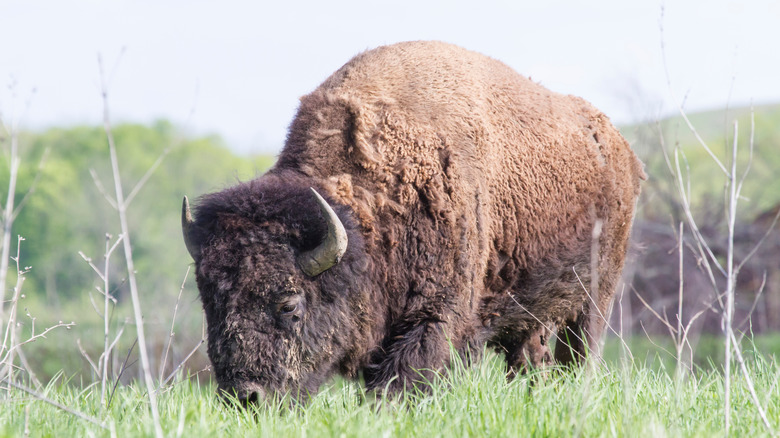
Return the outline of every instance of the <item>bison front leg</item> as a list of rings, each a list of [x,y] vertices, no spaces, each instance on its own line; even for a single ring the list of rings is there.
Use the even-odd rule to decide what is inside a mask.
[[[449,324],[438,319],[432,320],[424,320],[408,321],[396,327],[392,335],[385,340],[382,351],[375,355],[372,365],[368,367],[364,374],[368,389],[381,391],[388,389],[390,393],[396,393],[419,384],[427,385],[432,381],[436,373],[449,363],[450,355],[450,339],[447,332]]]
[[[573,320],[567,321],[563,327],[558,331],[557,340],[555,351],[555,359],[557,363],[566,366],[576,364],[580,364],[586,356],[587,344],[583,330],[583,325],[580,321],[584,319],[581,315],[577,320]]]

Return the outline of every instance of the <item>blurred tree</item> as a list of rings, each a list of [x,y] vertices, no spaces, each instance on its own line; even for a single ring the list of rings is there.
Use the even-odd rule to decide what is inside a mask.
[[[102,127],[74,127],[65,129],[53,128],[41,133],[23,133],[20,139],[25,145],[18,187],[27,187],[35,175],[37,163],[47,147],[50,151],[36,191],[16,221],[14,232],[26,238],[22,256],[25,264],[34,267],[28,276],[27,292],[45,291],[51,300],[67,299],[91,289],[96,277],[79,255],[79,250],[96,260],[103,256],[106,232],[115,235],[119,232],[117,215],[94,180],[105,185],[108,193],[113,193],[107,143]],[[273,156],[242,157],[233,154],[216,135],[197,138],[185,136],[166,121],[159,121],[149,126],[130,124],[117,125],[113,130],[124,184],[128,193],[169,147],[169,153],[137,194],[129,208],[129,223],[134,232],[134,258],[141,288],[149,293],[165,291],[166,295],[175,295],[190,259],[181,240],[180,223],[180,203],[183,195],[197,196],[259,175],[273,163]],[[116,263],[111,277],[118,287],[125,276],[122,263]],[[7,170],[0,170],[0,186],[8,179]],[[6,169],[5,158],[0,156],[0,169]]]

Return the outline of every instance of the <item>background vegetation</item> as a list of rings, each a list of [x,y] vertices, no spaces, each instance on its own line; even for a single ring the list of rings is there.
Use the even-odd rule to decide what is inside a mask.
[[[160,410],[165,433],[266,435],[419,435],[425,433],[472,436],[563,435],[659,435],[709,436],[722,432],[724,395],[721,311],[712,303],[723,290],[723,279],[714,287],[705,277],[691,232],[676,233],[685,216],[663,149],[681,148],[692,208],[717,257],[725,259],[724,176],[679,117],[660,122],[626,127],[622,131],[647,166],[649,177],[640,200],[625,287],[613,313],[612,325],[624,338],[607,340],[606,363],[588,371],[523,378],[507,384],[499,359],[489,353],[485,362],[472,370],[457,370],[436,383],[433,397],[414,393],[394,402],[367,402],[359,384],[336,381],[307,408],[266,407],[252,414],[237,412],[214,398],[202,341],[202,313],[193,280],[186,275],[191,261],[181,240],[180,207],[183,194],[194,197],[261,175],[273,162],[274,156],[237,157],[215,136],[193,137],[162,120],[151,125],[124,124],[112,128],[125,188],[149,176],[127,210],[153,371],[160,383]],[[27,267],[19,330],[23,339],[62,320],[77,323],[69,330],[57,330],[23,347],[31,384],[40,382],[35,396],[13,386],[0,402],[0,433],[13,436],[31,428],[42,435],[130,434],[154,434],[146,406],[145,389],[132,383],[139,375],[133,329],[119,337],[110,380],[130,384],[115,386],[113,401],[106,406],[95,393],[96,369],[90,365],[103,352],[102,282],[80,253],[102,268],[108,233],[113,243],[119,233],[119,221],[105,194],[113,190],[104,128],[84,126],[20,133],[21,166],[16,191],[18,201],[34,186],[13,226],[13,234],[24,236],[19,257]],[[690,115],[690,120],[721,161],[727,163],[734,134],[732,120],[738,120],[739,167],[750,166],[738,212],[737,257],[746,257],[766,232],[780,204],[780,153],[780,105]],[[772,232],[737,277],[736,328],[751,340],[745,349],[750,372],[775,429],[780,425],[780,371],[775,357],[780,351],[780,240]],[[747,436],[768,432],[758,419],[744,378],[735,377],[730,411],[734,417],[732,433]],[[109,317],[114,335],[133,324],[121,251],[109,264],[110,293],[118,300]],[[683,362],[663,318],[690,326],[690,360]],[[684,309],[677,315],[679,272],[677,251],[684,246]],[[39,400],[42,395],[100,423],[96,425]],[[8,187],[9,169],[9,154],[0,155],[0,187]],[[170,373],[179,373],[174,386],[165,386]],[[676,370],[684,365],[689,372],[684,380]],[[7,150],[8,135],[0,140]]]

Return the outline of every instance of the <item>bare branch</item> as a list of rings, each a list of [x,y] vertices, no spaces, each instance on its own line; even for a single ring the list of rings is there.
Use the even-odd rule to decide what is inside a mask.
[[[112,246],[110,243],[111,235],[106,233],[105,244],[106,250],[104,256],[104,271],[105,273],[103,286],[106,291],[104,299],[104,309],[103,313],[104,329],[104,350],[100,357],[100,361],[102,370],[101,383],[101,404],[105,403],[105,399],[108,379],[108,370],[110,355],[113,345],[109,346],[110,327],[109,304],[109,297],[115,306],[117,302],[108,292],[109,284],[110,260],[111,256],[123,238],[121,234]],[[122,328],[119,332],[114,343],[118,342],[119,338],[123,332],[124,324]]]
[[[42,332],[31,337],[24,341],[18,343],[14,345],[10,351],[18,349],[22,346],[36,341],[42,338],[46,338],[46,335],[50,332],[58,328],[63,327],[69,329],[76,325],[74,322],[64,323],[61,320],[60,322],[47,328]]]
[[[98,367],[95,363],[90,357],[88,353],[86,352],[81,344],[81,343],[80,339],[77,339],[77,345],[79,350],[81,354],[88,362],[95,373],[100,377],[101,373]]]
[[[103,274],[93,263],[91,258],[87,256],[81,251],[77,252],[84,260],[93,270],[98,275],[101,280],[105,280]]]
[[[161,384],[161,389],[165,385],[181,370],[184,365],[199,348],[204,344],[205,340],[204,338],[201,338],[194,348],[185,357],[171,373],[165,378]]]
[[[742,268],[747,262],[758,250],[775,228],[780,218],[780,208],[775,215],[770,225],[767,229],[763,235],[759,240],[743,259],[736,268],[736,273],[740,272]]]
[[[101,355],[99,359],[100,360],[102,360],[109,355],[111,351],[115,348],[121,337],[124,331],[126,324],[125,322],[115,336],[114,340],[111,343],[107,349],[104,349],[104,351]]]
[[[159,375],[161,379],[164,371],[165,366],[167,362],[168,355],[174,335],[174,327],[178,309],[180,301],[186,281],[190,271],[191,267],[189,265],[188,267],[183,280],[181,284],[180,290],[176,300],[167,344],[163,358],[160,365]]]
[[[667,354],[671,357],[675,357],[674,353],[673,353],[667,349],[656,343],[653,339],[649,334],[644,326],[644,322],[640,321],[640,326],[641,326],[644,333],[649,342],[656,348],[661,351],[665,352]]]
[[[749,143],[749,156],[748,161],[739,182],[737,187],[736,194],[737,198],[740,198],[743,185],[746,178],[750,171],[753,160],[754,144],[755,124],[754,109],[751,103],[750,118],[751,116],[751,127]]]
[[[755,297],[752,304],[750,309],[745,317],[736,327],[738,328],[742,326],[750,320],[752,316],[763,293],[766,284],[767,274],[765,270],[762,277],[762,281],[758,289],[755,294]]]
[[[5,299],[6,285],[11,243],[12,228],[15,208],[15,198],[18,173],[21,161],[18,151],[18,133],[13,125],[11,131],[9,166],[9,177],[6,204],[3,210],[2,225],[2,243],[0,243],[0,325],[2,325],[2,321]]]
[[[158,158],[138,182],[124,201],[125,207],[129,206],[133,200],[159,166],[164,160],[170,152],[172,148],[168,147],[158,156]]]
[[[135,339],[133,343],[129,349],[128,349],[126,357],[114,382],[114,384],[109,396],[106,407],[107,409],[110,408],[113,397],[116,392],[116,390],[122,375],[127,368],[130,355],[132,351],[137,343],[137,339]]]
[[[664,324],[673,335],[677,333],[675,327],[670,324],[667,318],[663,317],[654,310],[641,295],[637,290],[632,288],[632,289],[641,302],[658,320]]]
[[[114,179],[116,202],[123,237],[123,243],[125,262],[127,266],[131,298],[136,326],[137,336],[144,380],[147,390],[154,424],[155,434],[158,438],[163,436],[152,377],[145,336],[142,309],[136,280],[132,249],[126,212],[127,206],[125,202],[115,143],[111,127],[111,122],[108,101],[108,89],[103,72],[102,60],[99,56],[98,60],[102,82],[101,90],[103,107],[103,123],[109,149],[112,172]]]
[[[699,143],[728,178],[729,174],[725,167],[705,142],[689,119],[680,101],[676,97],[672,86],[671,79],[666,58],[666,54],[664,37],[663,16],[663,9],[660,24],[660,29],[662,56],[662,62],[667,83],[667,87],[678,110],[681,116]]]
[[[103,185],[94,169],[90,167],[89,171],[95,185],[99,192],[114,209],[118,209],[117,201],[112,197],[108,193]]]
[[[742,355],[733,331],[729,331],[730,338],[735,345],[734,351],[737,361],[739,364],[745,378],[751,398],[767,431],[768,431],[770,436],[776,436],[776,433],[768,420],[764,409],[761,404],[756,393],[751,376],[747,368]]]
[[[576,270],[573,266],[572,269],[581,287],[588,297],[590,301],[596,309],[599,317],[603,319],[607,328],[616,335],[624,347],[629,353],[633,361],[633,356],[630,351],[630,348],[621,335],[613,328],[609,322],[608,318],[601,312],[598,305],[587,289],[576,271]]]
[[[717,284],[712,268],[710,264],[710,260],[714,260],[718,269],[725,277],[725,271],[720,267],[714,254],[701,234],[691,212],[689,203],[682,177],[682,171],[680,167],[678,154],[682,154],[687,170],[689,170],[687,161],[683,153],[677,149],[675,151],[675,165],[673,166],[666,147],[663,133],[659,124],[656,125],[659,131],[659,140],[661,144],[661,150],[670,173],[674,176],[676,185],[681,201],[684,214],[691,228],[696,248],[694,252],[700,254],[700,260],[703,264],[704,269],[709,278],[710,282],[713,286],[716,295],[718,295]]]
[[[705,266],[712,282],[715,282],[714,277],[711,272],[710,259],[719,272],[725,276],[727,275],[726,270],[723,268],[700,231],[691,211],[689,197],[685,194],[681,171],[679,165],[679,161],[676,154],[675,159],[677,166],[677,174],[679,191],[683,204],[683,209],[703,259],[706,261]]]
[[[206,339],[206,330],[205,313],[202,316],[202,333],[201,338],[194,348],[190,352],[178,365],[161,383],[158,391],[162,389],[179,371],[190,358],[204,343]]]
[[[42,387],[42,384],[38,378],[27,360],[26,355],[23,349],[17,349],[17,355],[25,371],[35,387],[38,388]]]

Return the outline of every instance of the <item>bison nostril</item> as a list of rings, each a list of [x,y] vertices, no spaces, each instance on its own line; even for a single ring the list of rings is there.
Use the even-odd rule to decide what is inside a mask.
[[[254,383],[244,383],[236,386],[219,388],[219,392],[222,396],[223,401],[233,406],[247,408],[252,405],[256,405],[265,399],[265,392],[261,385]]]
[[[246,393],[242,396],[239,396],[239,400],[244,408],[249,406],[257,403],[259,399],[259,393],[256,391],[251,391]]]

